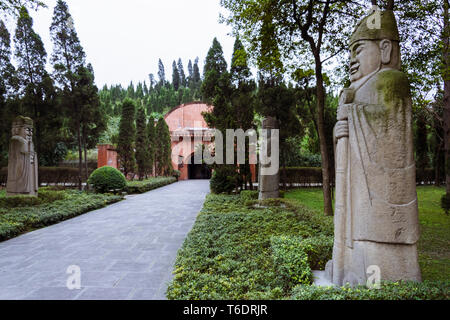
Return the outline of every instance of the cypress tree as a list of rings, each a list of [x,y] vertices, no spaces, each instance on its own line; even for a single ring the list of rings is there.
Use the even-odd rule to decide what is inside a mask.
[[[136,132],[135,123],[135,117],[136,109],[135,102],[129,98],[125,98],[122,104],[122,115],[119,126],[119,133],[118,144],[117,149],[120,161],[120,164],[126,177],[129,175],[127,174],[134,171],[136,163],[135,156],[134,145]]]
[[[192,62],[189,58],[188,67],[188,81],[190,87],[193,80],[193,67]]]
[[[238,36],[235,41],[230,71],[233,88],[233,92],[231,97],[233,113],[235,116],[235,122],[237,127],[242,129],[245,131],[254,127],[253,121],[254,119],[255,95],[256,83],[251,77],[251,72],[248,63],[248,55]],[[239,167],[239,171],[246,188],[248,183],[251,189],[253,188],[249,162],[249,145],[246,139],[246,164]]]
[[[164,175],[166,176],[171,174],[173,169],[171,159],[171,143],[170,132],[168,127],[164,119],[165,118],[160,118],[156,126],[156,134],[157,138],[156,149],[156,171],[157,175]]]
[[[172,82],[173,86],[176,91],[179,89],[180,83],[180,74],[178,70],[177,65],[175,61],[174,59],[172,67],[173,68],[172,77]]]
[[[195,84],[198,84],[201,80],[200,72],[198,64],[199,60],[199,59],[197,56],[194,62],[193,71],[193,80]]]
[[[152,175],[154,174],[155,157],[156,149],[156,141],[157,143],[156,135],[155,120],[151,115],[150,117],[147,126],[148,147],[149,153],[149,174]]]
[[[179,74],[180,76],[180,86],[186,87],[186,77],[184,71],[184,69],[181,58],[179,58],[177,65]]]
[[[163,63],[161,59],[159,59],[158,66],[158,72],[159,82],[160,86],[164,86],[165,82],[165,71]]]
[[[73,19],[68,10],[67,4],[63,0],[58,0],[54,10],[50,32],[53,43],[53,53],[51,57],[51,61],[54,69],[53,76],[56,82],[64,92],[65,103],[67,107],[66,111],[71,121],[71,129],[76,132],[79,156],[79,187],[81,190],[82,176],[82,152],[83,148],[82,144],[82,123],[83,105],[78,102],[75,98],[75,84],[80,76],[76,72],[83,71],[85,64],[85,54],[77,35],[74,25]]]
[[[136,160],[138,171],[139,179],[141,180],[149,174],[151,165],[150,161],[149,140],[145,110],[142,105],[138,110],[136,120],[136,139],[135,143],[136,147]]]

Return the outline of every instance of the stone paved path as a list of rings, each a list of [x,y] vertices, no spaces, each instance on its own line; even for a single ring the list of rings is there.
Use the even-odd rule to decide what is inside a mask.
[[[165,299],[167,284],[172,278],[172,269],[177,252],[191,228],[209,190],[209,182],[205,180],[191,180],[180,182],[151,191],[145,194],[130,197],[126,200],[112,205],[51,226],[28,233],[0,244],[0,299]],[[68,277],[67,268],[73,264],[81,268],[81,290],[69,290],[66,285]]]

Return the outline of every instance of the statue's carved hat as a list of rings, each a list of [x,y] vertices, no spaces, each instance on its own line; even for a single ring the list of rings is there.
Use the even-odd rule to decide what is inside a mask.
[[[15,118],[13,122],[13,127],[16,126],[22,126],[29,127],[33,127],[33,121],[31,118],[22,116],[19,116]]]
[[[393,41],[399,41],[400,38],[397,24],[395,16],[392,10],[381,11],[378,9],[373,9],[370,14],[362,19],[357,25],[351,37],[350,42],[350,46],[354,44],[356,41],[365,40],[381,40],[385,39]],[[380,19],[380,28],[373,23],[376,19],[375,15],[379,15]]]

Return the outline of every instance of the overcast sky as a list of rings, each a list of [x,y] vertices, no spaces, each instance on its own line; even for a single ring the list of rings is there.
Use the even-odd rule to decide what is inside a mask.
[[[196,56],[200,57],[200,71],[203,72],[203,62],[214,37],[217,37],[223,48],[226,61],[230,64],[234,40],[229,34],[232,28],[219,22],[219,12],[223,12],[217,0],[66,0],[70,12],[73,17],[76,30],[87,55],[87,61],[93,64],[96,78],[96,84],[100,88],[105,84],[114,84],[119,83],[126,87],[131,81],[135,83],[146,80],[148,84],[148,74],[153,73],[157,77],[158,63],[160,57],[165,65],[166,79],[171,81],[172,67],[172,62],[181,56],[186,74],[189,58],[193,63]],[[56,0],[43,0],[49,6],[36,12],[30,12],[34,20],[34,29],[41,37],[44,42],[49,58],[52,51],[52,43],[50,42],[49,29]]]

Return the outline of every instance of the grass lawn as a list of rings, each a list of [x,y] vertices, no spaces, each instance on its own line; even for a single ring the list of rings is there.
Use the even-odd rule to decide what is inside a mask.
[[[421,229],[421,235],[418,246],[419,252],[419,261],[422,272],[422,276],[424,280],[450,280],[450,216],[445,215],[444,211],[440,207],[440,200],[445,191],[443,187],[440,188],[432,186],[421,186],[417,188],[419,204],[419,218]],[[313,210],[319,212],[323,212],[323,195],[321,189],[313,188],[309,189],[298,189],[286,192],[285,198],[295,200]]]

